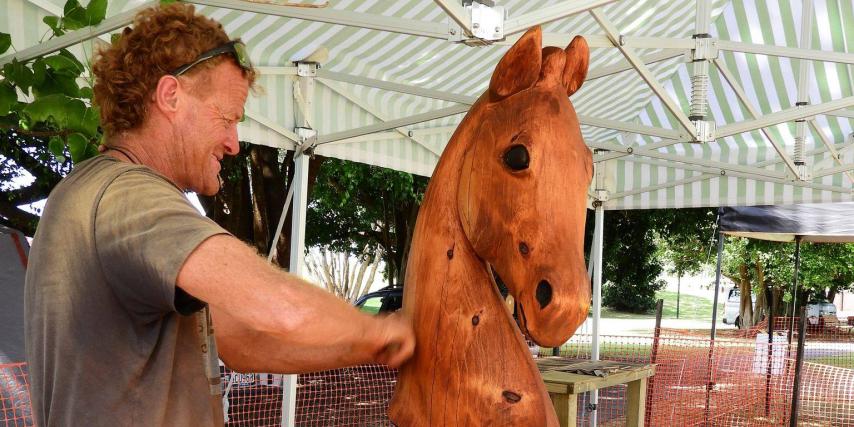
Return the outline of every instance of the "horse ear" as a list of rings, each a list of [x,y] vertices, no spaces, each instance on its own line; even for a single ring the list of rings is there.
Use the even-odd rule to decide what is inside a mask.
[[[565,50],[566,54],[566,60],[563,75],[563,82],[567,92],[567,96],[570,96],[580,88],[587,74],[589,62],[589,48],[585,39],[581,36],[576,36],[567,47]]]
[[[537,26],[528,30],[510,49],[499,62],[492,76],[490,83],[490,92],[499,98],[503,98],[519,92],[533,86],[539,78],[542,59],[541,48],[541,28]]]

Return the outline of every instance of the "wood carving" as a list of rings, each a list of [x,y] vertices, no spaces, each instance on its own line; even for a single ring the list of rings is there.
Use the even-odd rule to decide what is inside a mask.
[[[583,240],[586,212],[586,192],[592,176],[592,156],[582,139],[578,120],[568,97],[581,86],[587,71],[589,54],[585,40],[577,36],[565,50],[551,46],[541,50],[541,31],[538,26],[528,31],[501,59],[491,79],[488,91],[479,98],[457,129],[443,153],[427,189],[417,222],[404,287],[404,311],[413,321],[417,339],[415,357],[402,368],[390,409],[390,419],[400,427],[429,426],[555,426],[559,425],[546,390],[519,328],[504,305],[495,284],[491,269],[505,282],[516,303],[520,327],[535,342],[547,348],[565,343],[587,316],[591,292],[583,257]]]

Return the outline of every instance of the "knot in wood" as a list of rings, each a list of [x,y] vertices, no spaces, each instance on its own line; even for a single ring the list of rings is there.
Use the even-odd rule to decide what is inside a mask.
[[[502,395],[505,400],[510,403],[517,403],[521,400],[522,396],[518,394],[508,390],[502,391]]]
[[[453,249],[449,249],[446,254],[447,254],[448,259],[452,259],[454,254],[454,253]]]
[[[479,324],[480,318],[479,320],[479,315],[474,315],[471,321],[473,326],[477,326]]]

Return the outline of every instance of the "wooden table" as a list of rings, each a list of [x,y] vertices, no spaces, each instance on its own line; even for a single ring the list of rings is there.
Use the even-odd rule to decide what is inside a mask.
[[[627,384],[626,403],[625,410],[627,427],[640,427],[644,425],[647,379],[655,373],[654,365],[622,362],[601,361],[597,362],[583,361],[558,357],[537,358],[536,361],[562,427],[576,427],[578,394],[620,384]]]

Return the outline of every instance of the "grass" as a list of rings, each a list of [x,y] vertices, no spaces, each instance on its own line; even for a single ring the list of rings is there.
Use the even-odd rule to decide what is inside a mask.
[[[630,355],[649,355],[651,351],[651,344],[603,342],[600,345],[600,358],[605,359]],[[560,355],[572,357],[577,354],[583,356],[591,354],[591,343],[571,343],[560,346]],[[540,353],[541,356],[552,356],[552,348],[541,348]]]
[[[707,298],[690,295],[682,294],[679,299],[679,319],[694,320],[710,320],[712,311],[713,300]],[[657,291],[656,297],[664,300],[662,318],[676,319],[677,296],[677,292],[665,291]],[[630,313],[617,311],[603,306],[602,313],[602,318],[633,319],[648,319],[656,317],[654,311],[649,313]],[[718,314],[718,318],[722,317],[724,308],[724,301],[719,298]]]
[[[854,358],[850,353],[845,356],[840,355],[830,356],[825,356],[814,358],[805,359],[805,361],[812,363],[827,365],[842,368],[850,369],[854,369]]]

